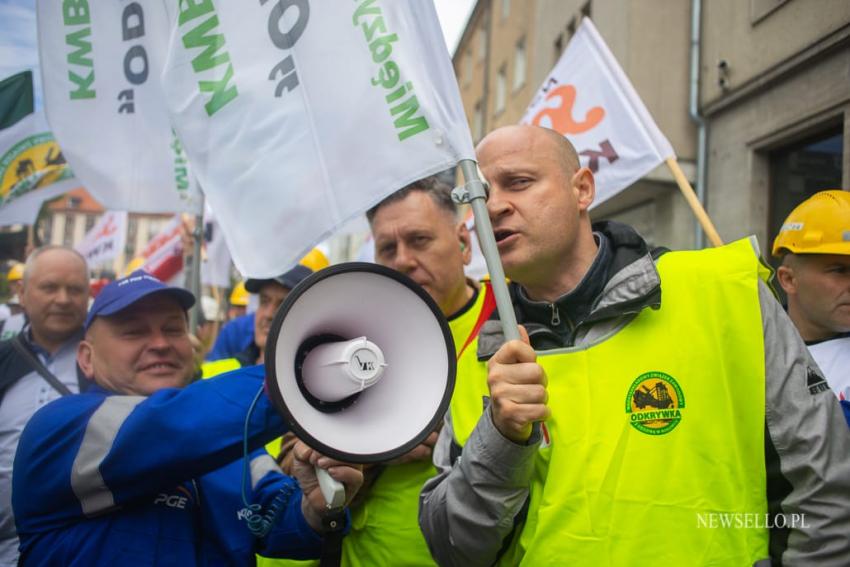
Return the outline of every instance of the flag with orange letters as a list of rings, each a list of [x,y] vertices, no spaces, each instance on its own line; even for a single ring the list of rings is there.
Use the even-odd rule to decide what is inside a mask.
[[[599,205],[642,177],[674,154],[672,147],[657,126],[624,72],[589,18],[585,18],[562,56],[536,94],[521,121],[554,129],[569,139],[577,150],[582,165],[590,168],[595,175],[597,193],[594,205]]]

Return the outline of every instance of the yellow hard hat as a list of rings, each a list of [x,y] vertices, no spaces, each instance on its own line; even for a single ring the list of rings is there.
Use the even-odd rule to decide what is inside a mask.
[[[245,287],[244,282],[240,281],[234,288],[230,295],[229,301],[231,305],[238,306],[247,306],[249,299],[249,295]]]
[[[796,254],[831,254],[850,255],[850,192],[839,190],[829,190],[817,193],[797,206],[785,220],[773,244],[772,252],[773,256],[780,256],[784,251]]]
[[[316,272],[331,265],[326,255],[318,248],[313,248],[310,252],[301,259],[299,263],[315,272]]]
[[[136,270],[141,268],[145,264],[146,258],[142,256],[137,256],[132,259],[125,267],[123,271],[122,277],[129,275]]]
[[[7,274],[7,279],[9,282],[22,280],[23,276],[24,268],[24,263],[16,262],[9,270]]]

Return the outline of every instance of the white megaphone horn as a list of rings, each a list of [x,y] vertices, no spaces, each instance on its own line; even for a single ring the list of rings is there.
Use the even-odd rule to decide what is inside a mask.
[[[272,401],[300,439],[318,451],[334,459],[354,463],[375,463],[392,460],[410,451],[434,430],[448,408],[454,385],[456,369],[454,344],[447,323],[433,299],[418,285],[399,272],[373,263],[345,263],[326,268],[305,279],[289,293],[271,325],[265,352],[268,388]],[[344,504],[344,490],[324,471],[318,471],[320,486],[330,508]]]

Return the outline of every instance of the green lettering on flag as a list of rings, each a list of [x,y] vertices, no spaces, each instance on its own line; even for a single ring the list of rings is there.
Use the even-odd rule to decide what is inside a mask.
[[[219,76],[212,80],[206,79],[199,79],[199,88],[201,92],[211,93],[211,97],[205,105],[205,109],[209,117],[213,115],[227,104],[238,96],[238,91],[235,84],[229,85],[233,77],[233,70],[229,54],[225,49],[225,39],[223,34],[215,32],[219,24],[219,18],[214,14],[183,35],[182,42],[186,49],[203,49],[192,60],[193,70],[197,73],[208,71],[222,65],[226,65],[223,76]],[[179,19],[180,25],[213,10],[212,5],[204,3],[195,6],[196,10],[192,11],[187,9],[181,12]]]
[[[90,12],[87,0],[63,0],[62,6],[63,16],[63,22],[65,26],[82,25],[86,25],[90,23]]]
[[[70,93],[70,99],[76,99],[95,98],[95,90],[91,88],[95,78],[93,67],[93,60],[88,56],[92,50],[92,43],[87,39],[90,35],[91,31],[91,27],[85,27],[66,35],[66,44],[77,49],[68,53],[67,60],[69,65],[76,65],[82,67],[88,67],[91,69],[87,75],[82,76],[69,69],[68,73],[69,79],[78,87]]]
[[[212,16],[187,33],[183,37],[183,44],[187,49],[204,47],[203,51],[195,56],[192,61],[193,69],[197,72],[208,70],[220,64],[229,63],[230,60],[229,55],[226,51],[220,54],[216,52],[225,45],[224,35],[218,33],[206,35],[217,27],[219,22],[217,16]]]
[[[66,44],[77,49],[69,53],[67,59],[68,63],[80,66],[93,67],[93,60],[88,56],[92,50],[92,44],[87,39],[91,32],[91,28],[82,28],[76,31],[66,35]]]
[[[398,135],[399,140],[402,141],[429,128],[428,121],[422,116],[414,116],[419,109],[418,99],[414,95],[403,102],[391,108],[390,111],[393,116],[400,115],[395,119],[394,124],[395,128],[399,130]]]
[[[393,124],[396,130],[399,141],[403,141],[430,128],[425,116],[415,116],[420,109],[418,99],[412,93],[414,86],[409,81],[396,88],[403,74],[398,64],[392,58],[394,44],[399,41],[398,34],[389,32],[380,7],[375,0],[363,0],[355,9],[352,19],[353,25],[361,28],[373,61],[379,65],[377,75],[371,79],[371,85],[393,90],[383,97],[389,106],[390,115],[394,117]]]
[[[187,161],[182,144],[172,128],[172,141],[171,148],[173,152],[174,162],[174,167],[175,185],[178,193],[185,194],[189,188]]]
[[[205,106],[208,115],[211,116],[239,95],[235,85],[227,86],[227,83],[233,78],[233,70],[232,65],[228,64],[223,78],[213,81],[202,80],[198,82],[201,92],[211,92],[212,96]]]

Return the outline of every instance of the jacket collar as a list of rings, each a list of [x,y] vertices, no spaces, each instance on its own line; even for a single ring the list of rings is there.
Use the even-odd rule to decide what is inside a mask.
[[[598,241],[607,240],[610,249],[609,253],[599,254],[585,277],[576,289],[558,299],[554,304],[531,302],[518,284],[512,282],[510,290],[518,322],[526,326],[533,346],[538,349],[547,349],[571,346],[577,333],[583,325],[591,324],[618,317],[636,314],[646,308],[659,309],[661,302],[660,278],[654,260],[667,250],[659,249],[651,251],[646,243],[635,230],[628,226],[611,221],[603,221],[592,225]],[[493,316],[482,328],[479,335],[478,350],[479,359],[487,359],[505,342],[495,310]],[[582,309],[577,309],[569,304],[576,300],[590,303],[590,308],[584,310],[580,320],[572,321],[572,328],[565,330],[552,324],[552,304],[566,313],[582,313]]]

